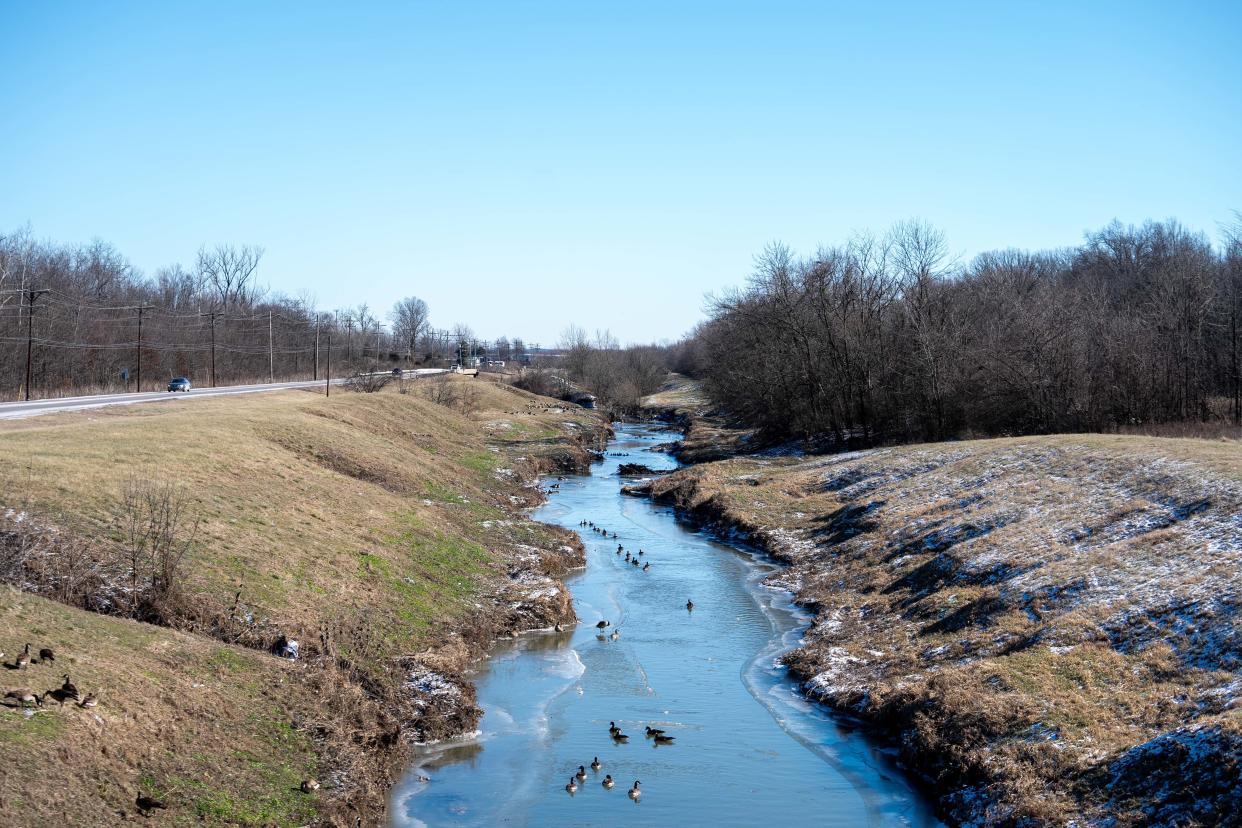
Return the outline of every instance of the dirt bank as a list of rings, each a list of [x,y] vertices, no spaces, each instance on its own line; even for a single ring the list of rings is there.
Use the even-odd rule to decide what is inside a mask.
[[[815,622],[787,661],[812,698],[870,723],[893,740],[908,768],[927,781],[947,820],[955,824],[1204,825],[1235,824],[1241,811],[1242,692],[1242,446],[1197,440],[1075,435],[915,446],[818,457],[748,457],[697,466],[634,487],[634,491],[672,503],[696,519],[738,533],[789,565],[774,581],[815,612]]]
[[[682,433],[682,438],[669,446],[669,453],[683,463],[696,464],[724,459],[753,450],[756,435],[753,430],[734,423],[725,413],[714,408],[700,389],[696,381],[678,374],[671,374],[658,392],[643,399],[638,413],[640,417],[668,424]]]

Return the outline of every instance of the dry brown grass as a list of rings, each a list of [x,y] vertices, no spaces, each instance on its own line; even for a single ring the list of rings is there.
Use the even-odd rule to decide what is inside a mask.
[[[688,469],[652,484],[652,491],[710,519],[742,527],[791,567],[777,578],[817,611],[817,620],[789,662],[815,697],[888,728],[900,738],[906,762],[935,784],[950,819],[1015,825],[1118,818],[1135,825],[1143,806],[1189,824],[1214,824],[1212,814],[1242,799],[1242,783],[1219,784],[1229,750],[1236,750],[1242,655],[1242,446],[1235,442],[1107,435],[1063,435],[890,448],[815,458],[742,458]],[[1196,780],[1198,811],[1179,800],[1176,786],[1145,785],[1143,774],[1123,775],[1127,785],[1104,785],[1160,739],[1191,744],[1171,761]]]
[[[99,720],[79,708],[47,710],[30,718],[0,708],[0,738],[21,749],[6,754],[0,787],[5,803],[28,803],[16,825],[110,824],[140,789],[167,797],[174,807],[152,821],[294,826],[317,819],[352,825],[356,814],[376,821],[388,775],[399,760],[401,732],[444,735],[476,717],[467,686],[453,711],[423,707],[406,677],[442,653],[460,654],[442,662],[449,682],[494,635],[572,615],[566,594],[531,602],[523,594],[545,588],[581,555],[564,532],[525,519],[518,510],[540,498],[526,483],[536,472],[583,463],[601,425],[592,415],[490,381],[456,378],[471,409],[434,403],[420,390],[323,396],[301,391],[98,410],[0,423],[0,513],[48,524],[80,545],[117,543],[123,483],[138,468],[188,491],[199,534],[184,563],[183,599],[169,619],[181,632],[87,613],[7,588],[0,595],[0,649],[12,653],[27,640],[56,649],[80,686],[105,692]],[[304,658],[297,666],[223,640],[263,648],[281,635],[299,640]],[[319,775],[325,787],[314,799],[292,789],[304,775]]]
[[[31,511],[85,536],[108,537],[115,531],[121,488],[133,469],[146,469],[193,492],[200,538],[187,564],[189,593],[226,610],[239,589],[249,610],[295,638],[313,635],[325,610],[362,605],[372,614],[400,617],[407,636],[422,632],[431,621],[460,611],[492,569],[489,552],[512,544],[512,534],[481,524],[511,507],[508,497],[531,498],[518,477],[497,477],[512,456],[526,456],[524,472],[530,472],[547,446],[518,439],[487,441],[486,410],[477,421],[411,394],[338,395],[331,398],[295,392],[197,401],[187,405],[125,408],[4,423],[0,437],[10,461],[0,468],[0,507]],[[401,587],[402,579],[449,564],[462,588],[413,594]],[[529,396],[494,383],[464,380],[493,412],[526,403]],[[524,428],[554,430],[563,451],[562,421],[587,422],[580,414],[517,414]]]

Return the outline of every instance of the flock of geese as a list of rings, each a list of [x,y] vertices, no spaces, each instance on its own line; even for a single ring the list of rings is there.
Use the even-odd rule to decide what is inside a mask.
[[[72,682],[70,674],[62,674],[63,681],[60,687],[37,693],[28,688],[9,689],[0,701],[5,706],[26,710],[32,705],[37,709],[43,707],[45,700],[50,699],[58,702],[63,707],[66,702],[75,702],[78,707],[89,710],[98,706],[100,697],[95,693],[82,694],[81,690]],[[12,662],[4,665],[11,670],[27,670],[33,665],[48,665],[56,663],[55,650],[46,647],[39,649],[36,656],[32,644],[27,643]],[[167,809],[167,805],[159,800],[140,793],[135,800],[135,805],[141,815],[149,817],[152,811]],[[320,787],[318,782],[310,779],[302,782],[301,790],[306,793],[312,793]],[[5,657],[5,653],[0,651],[0,663]]]
[[[641,547],[635,555],[626,550],[623,544],[618,544],[616,554],[625,556],[624,560],[643,571],[650,570],[650,562],[639,561],[645,554]],[[648,725],[645,729],[645,737],[652,740],[655,745],[672,745],[675,741],[675,737],[669,735],[662,729],[652,727]],[[570,778],[564,789],[572,796],[583,786],[587,778],[586,766],[580,765],[576,774]],[[607,637],[604,632],[612,623],[607,620],[600,620],[595,625],[597,632],[597,639],[602,641],[609,637],[613,642],[620,638],[620,632],[615,627]],[[597,525],[591,520],[582,520],[578,526],[590,529],[604,538],[617,539],[617,534]],[[609,735],[616,744],[628,743],[629,736],[623,733],[614,721],[609,722]],[[629,798],[637,802],[642,794],[640,780],[635,780],[632,788],[628,792]],[[615,786],[615,782],[610,774],[606,774],[600,785],[606,790],[610,790]],[[598,757],[594,757],[590,765],[591,770],[597,773],[603,768]],[[693,612],[695,606],[693,600],[688,599],[685,606],[688,612]],[[561,625],[557,625],[558,632]]]
[[[643,571],[648,571],[651,567],[650,561],[643,561],[644,550],[640,548],[635,554],[627,550],[622,544],[618,544],[615,555],[620,556],[624,553],[624,561]],[[617,534],[595,524],[588,520],[582,520],[578,526],[588,528],[605,538],[617,539]]]
[[[41,709],[48,698],[56,701],[63,707],[66,702],[75,702],[78,707],[89,710],[98,706],[99,699],[96,693],[82,694],[80,690],[72,681],[68,673],[62,675],[63,682],[60,687],[37,693],[28,688],[11,689],[6,692],[0,704],[25,710],[31,705]],[[4,665],[10,670],[27,670],[33,665],[55,664],[56,657],[53,649],[45,647],[38,650],[37,657],[32,652],[33,645],[28,642],[11,663]],[[163,802],[140,793],[134,801],[140,814],[148,817],[152,811],[168,808]],[[0,652],[0,662],[4,659],[6,653]]]
[[[20,688],[8,690],[0,702],[6,706],[25,708],[31,704],[40,709],[48,698],[58,702],[61,706],[70,701],[75,702],[81,708],[89,709],[97,706],[99,700],[95,692],[83,695],[68,674],[62,674],[63,682],[60,687],[37,693],[28,688]],[[54,664],[55,654],[51,648],[42,648],[38,651],[37,658],[32,653],[32,645],[28,642],[11,664],[6,665],[9,669],[22,670],[28,669],[32,664]],[[6,655],[0,651],[0,660]]]
[[[669,735],[662,729],[654,728],[648,725],[645,729],[645,736],[657,745],[669,745],[674,743],[675,737]],[[570,778],[564,789],[572,796],[575,795],[587,780],[586,766],[580,765],[576,774]],[[609,737],[617,744],[629,743],[629,736],[621,731],[615,721],[609,721]],[[637,802],[642,794],[640,780],[635,780],[628,792],[628,797]],[[611,774],[606,774],[600,785],[606,790],[612,790],[616,784]],[[603,767],[597,755],[590,764],[591,770],[597,774]],[[596,626],[602,630],[609,622],[601,621]]]
[[[565,789],[572,797],[582,787],[587,778],[586,766],[580,765],[576,774],[570,777],[569,782],[565,785]],[[646,737],[653,740],[657,745],[662,744],[666,745],[674,743],[675,737],[667,735],[664,730],[645,726]],[[621,731],[614,721],[609,722],[609,734],[613,741],[619,744],[628,742],[629,737]],[[638,801],[642,793],[640,780],[635,780],[632,787],[628,792],[629,799]],[[615,787],[615,782],[611,774],[606,774],[600,785],[608,791]],[[598,773],[603,767],[597,755],[589,765],[593,772]]]

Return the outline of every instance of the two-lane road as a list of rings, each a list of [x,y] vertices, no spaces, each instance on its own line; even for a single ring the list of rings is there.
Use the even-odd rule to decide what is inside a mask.
[[[194,389],[188,393],[152,392],[93,395],[36,400],[25,402],[0,403],[0,419],[18,419],[53,413],[82,410],[114,405],[122,405],[193,400],[208,397],[319,387],[324,385],[324,380],[316,380]],[[417,369],[404,371],[407,378],[447,372],[443,369]],[[339,385],[347,380],[343,379],[332,379],[333,385]]]

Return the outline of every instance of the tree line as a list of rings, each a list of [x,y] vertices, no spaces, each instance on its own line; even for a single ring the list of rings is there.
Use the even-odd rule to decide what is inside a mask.
[[[605,408],[629,413],[638,408],[643,397],[658,390],[668,371],[667,349],[657,345],[633,345],[623,348],[609,331],[599,331],[592,337],[581,327],[571,324],[562,334],[558,347],[562,353],[560,366],[571,380],[588,389],[599,398]]]
[[[332,376],[420,364],[447,365],[464,353],[481,354],[500,347],[506,355],[526,348],[521,340],[481,343],[465,324],[444,331],[432,327],[426,302],[413,296],[399,300],[384,320],[366,305],[320,312],[308,297],[270,292],[259,283],[258,273],[264,250],[256,246],[222,244],[200,248],[191,266],[173,264],[147,276],[136,269],[115,247],[101,240],[79,245],[39,241],[25,230],[0,236],[0,400],[116,390],[160,390],[172,376],[188,376],[197,386],[323,378],[331,362]]]
[[[1013,249],[986,253],[965,264],[953,260],[943,234],[921,221],[902,222],[883,235],[864,234],[802,257],[783,244],[771,244],[758,257],[746,286],[711,299],[708,317],[676,351],[675,368],[701,378],[712,401],[775,438],[801,438],[838,446],[983,435],[1103,430],[1172,422],[1241,421],[1242,220],[1240,216],[1219,245],[1171,220],[1127,227],[1114,222],[1073,248],[1034,252]]]

